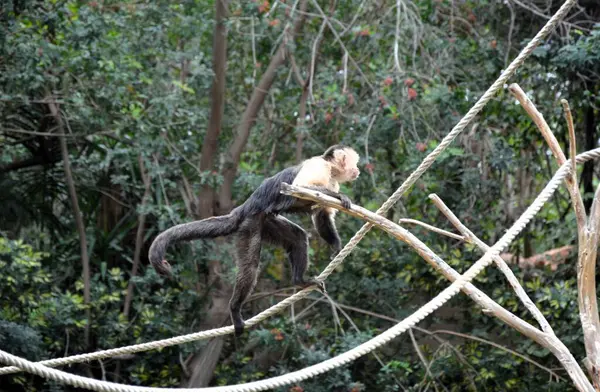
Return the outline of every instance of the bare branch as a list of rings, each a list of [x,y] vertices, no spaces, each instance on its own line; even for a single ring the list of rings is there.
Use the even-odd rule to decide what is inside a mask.
[[[572,115],[568,101],[565,99],[560,100],[565,113],[565,118],[567,122],[568,129],[569,143],[569,156],[571,160],[572,167],[571,174],[573,184],[577,189],[577,181],[576,158],[576,140]]]
[[[557,160],[559,165],[563,165],[566,160],[565,155],[560,146],[556,138],[550,129],[542,114],[540,113],[532,102],[518,84],[514,83],[509,86],[510,91],[521,104],[521,105],[532,119],[542,134],[552,152]]]
[[[553,330],[544,316],[527,294],[510,268],[500,256],[494,256],[493,259],[499,269],[503,272],[516,294],[540,325],[543,331],[549,334],[554,334]],[[464,237],[466,241],[479,247],[485,253],[491,248],[482,241],[472,232],[460,222],[458,218],[435,193],[428,196],[437,207],[451,223]]]
[[[338,33],[331,24],[330,19],[326,16],[324,12],[316,0],[312,0],[313,5],[316,7],[331,31],[342,48],[348,55],[350,60],[353,64],[366,83],[372,91],[377,91],[372,84],[363,72],[358,63],[354,59],[354,58],[349,55],[349,52]]]
[[[445,276],[450,282],[455,280],[461,275],[437,255],[409,231],[383,217],[354,204],[348,209],[342,208],[339,200],[325,195],[320,192],[281,183],[281,193],[299,198],[317,202],[322,205],[338,209],[348,214],[362,219],[378,227],[394,237],[410,246],[434,268]],[[542,345],[546,344],[546,334],[539,330],[502,307],[477,288],[471,282],[464,286],[463,291],[487,311],[495,315],[524,334]]]
[[[565,155],[556,138],[542,115],[520,87],[518,84],[514,83],[509,86],[509,90],[521,104],[525,110],[532,119],[542,134],[549,146],[559,165],[563,165],[566,161]],[[565,181],[574,206],[578,227],[584,227],[586,220],[583,200],[579,191],[571,177],[566,177]]]
[[[410,246],[425,260],[450,281],[458,279],[461,275],[437,255],[422,242],[410,232],[383,217],[356,205],[351,205],[349,209],[343,208],[339,200],[319,192],[282,183],[281,188],[281,193],[299,198],[313,201],[325,206],[340,210],[350,215],[358,217],[383,230]],[[469,282],[461,290],[482,307],[486,313],[491,314],[547,349],[552,352],[565,368],[571,377],[578,389],[592,391],[592,387],[579,365],[567,347],[552,333],[547,333],[539,330],[501,306]]]
[[[418,220],[404,218],[399,220],[399,224],[413,224],[421,226],[433,232],[461,241],[468,241],[463,236],[455,234],[451,232],[441,229]]]

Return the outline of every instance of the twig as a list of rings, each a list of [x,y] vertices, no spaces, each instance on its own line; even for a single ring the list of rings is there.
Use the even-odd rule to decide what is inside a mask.
[[[342,334],[346,334],[342,326],[337,309],[335,305],[335,301],[333,301],[331,297],[326,293],[323,293],[323,295],[326,299],[331,308],[331,310],[335,323],[334,323],[336,331],[336,336],[337,334],[338,325]]]
[[[514,9],[510,0],[508,0],[506,3],[510,13],[510,23],[508,32],[507,37],[507,46],[505,51],[504,66],[508,66],[509,62],[509,57],[512,45],[512,35],[514,30],[515,22],[515,14]]]
[[[252,78],[253,86],[255,85],[257,69],[256,49],[255,44],[255,32],[254,21],[254,17],[255,16],[251,17],[251,42],[253,62],[253,74]]]
[[[372,117],[370,122],[366,131],[365,140],[365,158],[368,165],[370,163],[369,154],[369,147],[368,149],[370,132],[375,121],[377,116],[376,112]],[[377,189],[377,188],[374,175],[373,176],[372,170],[368,170],[370,177],[371,177],[373,189]]]
[[[101,370],[101,380],[106,381],[106,373],[103,362],[101,359],[98,359],[98,362],[100,366]]]
[[[454,335],[465,339],[472,340],[491,346],[518,357],[545,371],[558,380],[565,381],[565,379],[551,369],[522,354],[507,347],[499,344],[492,341],[471,335],[461,333],[447,330],[436,330],[432,331],[416,326],[411,329],[413,329],[433,337],[438,334],[445,334]],[[336,302],[336,306],[341,309],[344,309],[370,316],[395,323],[398,323],[402,320],[382,314],[357,307]],[[317,298],[307,297],[316,303],[323,302],[323,298]],[[288,295],[274,294],[277,296],[288,297]],[[440,343],[445,341],[437,337],[437,338]]]
[[[433,232],[455,239],[462,241],[468,241],[463,236],[444,230],[415,219],[401,218],[398,223],[401,224],[413,224],[421,226]]]
[[[144,159],[141,153],[138,157],[138,164],[140,172],[140,176],[144,185],[144,191],[141,202],[140,208],[141,210],[138,217],[138,225],[136,235],[133,262],[123,308],[123,315],[128,320],[134,293],[134,280],[137,275],[140,263],[141,253],[144,241],[144,237],[146,217],[146,213],[144,210],[151,196],[151,182],[147,171],[144,164]]]
[[[326,25],[326,21],[324,20],[314,41],[312,49],[312,54],[308,79],[309,87],[309,91],[311,99],[314,103],[313,87],[313,83],[315,74],[315,66],[319,48],[323,39],[323,35]]]
[[[431,372],[430,364],[425,357],[416,340],[413,333],[412,329],[409,329],[408,331],[413,347],[425,370],[426,375],[422,383],[429,377],[435,386],[435,378]],[[437,391],[437,386],[436,389]]]
[[[91,136],[98,135],[115,136],[113,131],[101,131],[96,133],[88,134],[76,134],[62,133],[44,132],[32,131],[21,129],[5,128],[1,128],[0,132],[25,134],[37,136],[56,137],[64,137],[79,138],[77,137],[83,138]],[[58,129],[60,127],[52,127],[50,131]]]
[[[357,10],[353,18],[340,34],[340,36],[343,36],[349,32],[350,30],[354,25],[367,1],[363,0]]]
[[[394,51],[394,55],[395,65],[399,74],[402,74],[402,70],[400,65],[399,56],[399,44],[400,26],[401,4],[401,0],[396,0],[396,29],[395,34]]]
[[[287,55],[290,61],[292,72],[292,74],[300,87],[304,88],[305,82],[300,73],[299,69],[295,60],[295,57],[292,52],[288,51]]]
[[[537,8],[533,8],[525,4],[518,0],[509,0],[511,1],[523,8],[531,12],[536,15],[541,17],[547,20],[551,19],[551,17],[538,10]],[[567,22],[563,20],[563,21],[559,22],[559,23],[570,27],[573,28],[581,30],[581,31],[590,32],[591,30],[582,26],[575,24]]]
[[[442,334],[452,335],[466,339],[475,341],[492,346],[506,352],[518,357],[549,373],[552,378],[553,376],[556,380],[567,381],[551,369],[532,359],[526,356],[499,344],[492,341],[477,337],[477,336],[465,334],[453,331],[447,330],[438,330],[430,331],[414,328],[422,332],[427,333],[431,335]]]
[[[347,86],[348,70],[348,52],[344,52],[342,61],[343,65],[343,84],[342,93],[346,94],[347,90]]]
[[[371,90],[376,92],[376,90],[372,84],[363,72],[358,63],[354,59],[353,57],[349,55],[349,52],[338,33],[333,27],[330,21],[329,17],[327,17],[322,9],[316,0],[312,0],[312,2],[319,12],[327,24],[329,28],[342,48],[348,55],[350,60]]]
[[[344,311],[343,307],[329,296],[326,294],[327,299],[332,303],[339,312],[343,314],[346,319],[351,325],[355,331],[360,333],[361,331],[360,329],[349,315],[348,313]],[[375,351],[371,352],[382,368],[385,364],[378,354]],[[404,392],[406,389],[401,383],[399,379],[394,375],[392,375],[397,384],[401,387]]]
[[[197,172],[200,178],[202,178],[203,174],[196,164],[195,164],[173,144],[170,140],[167,135],[167,133],[163,133],[164,139],[167,143],[169,149],[173,149],[181,158]],[[176,155],[171,151],[170,151],[171,155]]]

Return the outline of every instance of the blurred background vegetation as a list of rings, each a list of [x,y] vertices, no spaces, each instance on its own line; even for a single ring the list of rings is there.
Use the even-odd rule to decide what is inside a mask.
[[[264,178],[335,143],[348,143],[361,153],[359,181],[342,189],[356,203],[375,211],[482,94],[563,2],[554,0],[241,1],[169,0],[3,0],[0,15],[0,348],[34,361],[150,341],[229,324],[227,305],[236,271],[228,239],[183,244],[170,249],[177,279],[165,281],[148,267],[147,252],[153,238],[171,225],[223,213],[242,202]],[[71,372],[126,384],[193,387],[241,383],[290,372],[340,354],[391,327],[449,284],[403,244],[374,229],[326,283],[331,302],[317,293],[236,340],[230,336],[68,367]],[[280,391],[569,391],[574,387],[556,359],[548,352],[486,314],[460,294],[414,329],[381,349],[346,366]],[[412,218],[451,228],[426,197],[431,193],[438,194],[472,231],[492,245],[543,188],[557,167],[534,124],[504,88],[389,214],[389,219]],[[568,133],[559,100],[568,98],[574,115],[580,152],[598,146],[600,116],[600,3],[582,0],[510,81],[519,83],[542,112],[564,147]],[[574,254],[556,264],[529,266],[523,262],[510,264],[557,333],[578,359],[585,357],[577,306]],[[566,190],[562,188],[508,250],[519,261],[576,242],[574,216]],[[262,250],[263,273],[244,314],[248,317],[291,295],[289,270],[283,250],[267,247]],[[407,226],[460,272],[481,256],[477,249],[418,228]],[[473,282],[504,306],[530,321],[499,271],[491,267]],[[0,391],[66,391],[70,388],[25,373],[0,377]],[[312,231],[310,275],[316,275],[329,262],[329,249]],[[597,180],[597,167],[590,161],[580,169],[580,182],[589,206]],[[337,220],[344,242],[361,227],[362,221],[340,214]],[[292,217],[308,229],[310,218]]]

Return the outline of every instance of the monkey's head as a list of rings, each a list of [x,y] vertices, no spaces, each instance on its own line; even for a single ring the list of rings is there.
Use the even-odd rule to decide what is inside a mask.
[[[338,182],[342,183],[356,180],[360,173],[357,164],[359,160],[359,156],[357,152],[350,147],[341,145],[335,145],[328,148],[323,155],[323,158],[332,165],[332,173],[334,177]]]

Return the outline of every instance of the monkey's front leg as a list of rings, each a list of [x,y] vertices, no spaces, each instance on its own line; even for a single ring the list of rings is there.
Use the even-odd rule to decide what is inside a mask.
[[[348,209],[350,208],[352,203],[350,198],[347,196],[341,193],[333,191],[323,186],[318,186],[312,185],[314,186],[304,186],[305,188],[314,190],[335,198],[339,199],[341,202],[342,207]]]

